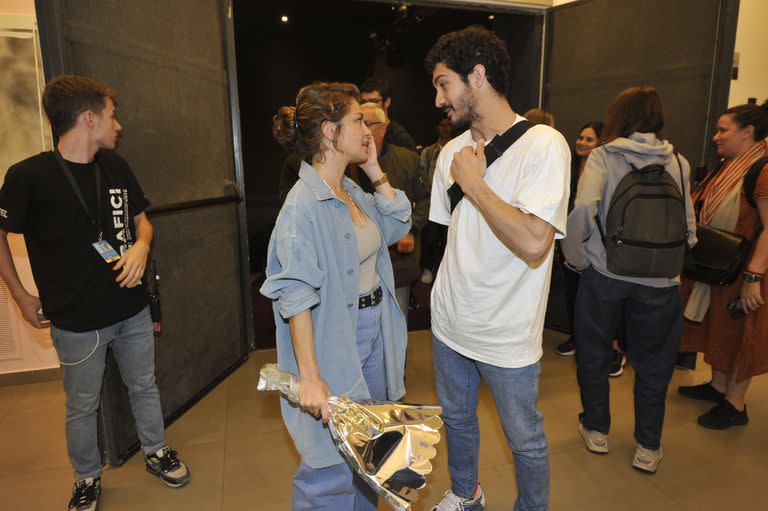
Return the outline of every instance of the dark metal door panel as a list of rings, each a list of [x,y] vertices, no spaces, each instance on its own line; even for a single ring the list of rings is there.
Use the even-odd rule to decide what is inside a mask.
[[[664,103],[666,123],[663,133],[694,166],[708,162],[714,119],[726,108],[739,0],[645,0],[641,2],[618,2],[611,0],[585,0],[554,8],[548,13],[545,72],[544,107],[554,112],[558,119],[558,128],[570,142],[575,139],[578,127],[590,120],[603,120],[611,99],[623,88],[635,85],[652,85],[661,92]]]

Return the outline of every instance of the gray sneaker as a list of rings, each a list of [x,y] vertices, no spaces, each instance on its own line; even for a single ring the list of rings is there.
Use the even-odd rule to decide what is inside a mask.
[[[165,446],[152,455],[145,455],[146,468],[147,472],[158,477],[167,485],[171,487],[181,487],[190,481],[190,474],[186,465],[178,459],[177,452],[173,450],[169,447]]]
[[[578,430],[583,439],[588,450],[593,453],[600,454],[604,454],[608,453],[608,442],[607,435],[604,434],[595,430],[587,429],[580,423],[578,426]]]
[[[653,450],[647,449],[638,444],[633,458],[632,465],[637,470],[650,474],[655,474],[657,470],[659,462],[663,459],[663,453],[661,447],[657,450]]]
[[[442,500],[432,508],[432,511],[484,511],[486,502],[485,498],[479,483],[472,498],[468,499],[463,499],[455,494],[450,490],[446,491]]]

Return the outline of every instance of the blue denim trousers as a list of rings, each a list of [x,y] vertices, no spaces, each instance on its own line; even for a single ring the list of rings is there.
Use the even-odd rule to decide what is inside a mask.
[[[583,411],[579,418],[586,428],[608,434],[611,422],[609,400],[610,389],[609,374],[613,340],[619,323],[624,321],[627,343],[627,355],[635,371],[634,396],[635,426],[635,440],[646,449],[656,450],[660,448],[668,386],[673,374],[681,339],[683,325],[682,302],[678,285],[658,289],[605,276],[590,266],[582,273],[577,297],[575,327],[577,374]]]
[[[478,481],[479,427],[477,414],[478,396],[481,380],[487,383],[493,395],[508,445],[513,452],[518,494],[514,507],[515,511],[544,511],[548,509],[550,473],[547,442],[543,427],[543,416],[537,408],[540,362],[520,368],[504,368],[470,359],[456,352],[434,337],[433,342],[434,371],[439,403],[442,408],[448,452],[448,462],[453,493],[463,498],[472,497]]]
[[[344,510],[365,511],[376,511],[378,507],[378,495],[361,479],[354,473],[347,463],[342,463],[328,467],[314,469],[302,462],[293,480],[292,503],[292,511],[309,511],[313,510],[336,511]],[[381,331],[381,305],[358,310],[357,346],[364,377],[372,399],[382,401],[387,397],[383,339]]]
[[[61,364],[66,401],[66,438],[69,457],[75,471],[76,480],[98,476],[102,471],[101,457],[97,442],[97,413],[99,406],[107,349],[111,347],[124,383],[127,387],[140,441],[145,453],[153,453],[165,445],[164,424],[158,389],[155,378],[154,341],[153,327],[148,306],[134,316],[102,329],[86,332],[70,332],[51,326],[51,336]]]

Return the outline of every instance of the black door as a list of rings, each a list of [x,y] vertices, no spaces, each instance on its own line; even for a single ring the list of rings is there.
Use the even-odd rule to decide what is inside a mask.
[[[120,121],[124,128],[118,151],[128,160],[153,205],[148,213],[156,231],[153,254],[160,277],[163,321],[163,335],[156,338],[156,371],[166,424],[180,415],[244,360],[253,338],[244,204],[239,192],[243,182],[239,148],[236,83],[230,3],[216,0],[134,0],[127,2],[40,0],[36,1],[46,77],[70,73],[86,75],[108,84],[118,92]],[[114,361],[109,361],[103,389],[100,416],[100,438],[107,462],[118,465],[139,446],[127,396]]]
[[[717,118],[727,105],[739,2],[735,0],[645,0],[641,2],[606,0],[584,0],[549,9],[545,25],[545,52],[543,108],[556,114],[558,128],[572,145],[579,127],[591,120],[604,120],[609,102],[623,88],[636,85],[652,85],[660,91],[664,104],[666,122],[663,134],[690,162],[692,167],[708,165],[712,154],[710,141]],[[568,330],[561,273],[554,271],[547,320],[547,327]]]

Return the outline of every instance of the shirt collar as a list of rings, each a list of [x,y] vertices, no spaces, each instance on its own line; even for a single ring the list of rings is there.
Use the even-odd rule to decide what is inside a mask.
[[[326,200],[334,198],[335,195],[313,167],[304,161],[302,161],[299,173],[299,178],[304,181],[313,193],[318,201]]]

